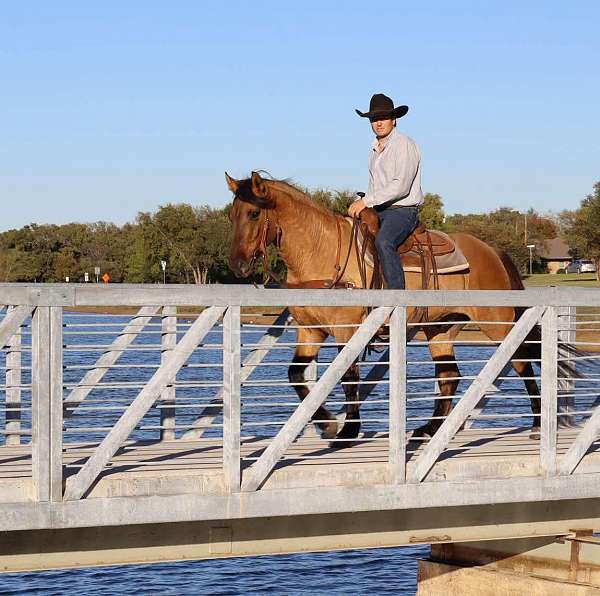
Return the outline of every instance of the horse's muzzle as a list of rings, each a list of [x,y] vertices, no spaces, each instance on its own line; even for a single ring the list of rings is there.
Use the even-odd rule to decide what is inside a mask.
[[[245,278],[249,276],[252,270],[252,262],[248,262],[240,258],[241,259],[234,260],[230,262],[230,267],[234,273],[238,277]]]

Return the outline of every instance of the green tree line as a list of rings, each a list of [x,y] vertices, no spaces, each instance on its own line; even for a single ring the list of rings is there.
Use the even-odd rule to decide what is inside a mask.
[[[70,223],[59,225],[32,224],[0,233],[0,282],[40,282],[83,281],[86,271],[93,280],[95,267],[109,274],[112,282],[154,283],[163,281],[162,261],[166,261],[165,281],[172,283],[226,283],[234,280],[227,263],[231,239],[231,224],[228,218],[230,204],[222,208],[170,203],[159,207],[155,212],[140,212],[134,221],[120,226],[108,222]],[[524,213],[505,206],[489,213],[479,213],[446,215],[441,195],[428,193],[421,209],[421,219],[428,227],[445,231],[470,233],[509,254],[521,270],[525,272],[529,257],[528,244],[534,244],[538,247],[561,234],[579,256],[600,260],[600,181],[577,209],[554,215],[543,215],[531,209]],[[347,190],[316,189],[308,192],[313,200],[336,212],[345,214],[355,195]],[[274,269],[281,271],[281,264]]]

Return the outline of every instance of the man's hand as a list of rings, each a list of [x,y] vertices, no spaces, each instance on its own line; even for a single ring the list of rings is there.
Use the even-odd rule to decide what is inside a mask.
[[[355,201],[349,206],[348,213],[349,217],[358,217],[362,210],[366,208],[366,206],[362,198]]]

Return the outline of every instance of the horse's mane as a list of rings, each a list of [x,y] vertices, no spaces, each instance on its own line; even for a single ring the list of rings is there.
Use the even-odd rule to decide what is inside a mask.
[[[281,179],[276,179],[266,172],[260,171],[261,175],[268,174],[268,178],[263,177],[263,181],[272,189],[283,192],[293,199],[293,202],[303,207],[311,208],[325,215],[331,215],[334,213],[322,205],[313,200],[303,187],[293,182],[291,178]],[[251,203],[256,204],[252,190],[252,178],[238,180],[238,195],[240,199]]]

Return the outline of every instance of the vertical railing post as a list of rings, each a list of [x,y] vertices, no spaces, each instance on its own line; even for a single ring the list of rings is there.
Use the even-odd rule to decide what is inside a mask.
[[[541,361],[541,396],[540,461],[542,473],[546,476],[552,476],[556,474],[557,447],[557,415],[558,373],[557,369],[558,359],[558,324],[557,309],[552,306],[548,306],[542,318]]]
[[[62,346],[62,307],[37,306],[32,317],[32,473],[37,501],[61,501],[63,477],[62,470],[62,417],[63,413]]]
[[[389,367],[389,464],[392,483],[403,483],[406,479],[406,361],[407,357],[406,338],[406,324],[407,320],[405,307],[396,307],[390,316],[389,329],[390,346]]]
[[[21,404],[22,392],[21,388],[22,382],[22,359],[21,355],[22,337],[20,328],[12,337],[7,347],[6,356],[6,413],[5,417],[6,441],[6,445],[17,445],[21,443]],[[15,306],[9,306],[7,310],[7,314],[14,310]]]
[[[63,385],[63,312],[62,307],[50,307],[50,422],[50,501],[61,501],[63,497],[63,408],[64,404]]]
[[[223,323],[223,458],[224,477],[227,490],[232,493],[240,491],[241,480],[240,436],[241,418],[241,387],[240,378],[241,358],[240,331],[241,311],[240,306],[229,306],[224,316]]]
[[[558,342],[570,344],[576,341],[576,307],[570,306],[565,306],[561,307],[557,307],[558,323]],[[565,414],[575,412],[575,399],[573,394],[574,386],[574,381],[571,379],[560,379],[558,382],[558,412]],[[576,426],[575,419],[571,416],[560,416],[558,420],[559,427],[571,427]],[[563,353],[568,358],[569,353],[566,349]],[[574,362],[571,362],[571,366],[574,366]]]
[[[161,425],[160,438],[161,441],[168,441],[175,440],[176,436],[175,425],[176,427],[176,389],[175,384],[166,387],[161,394],[159,402],[160,406],[160,427]],[[176,345],[177,341],[177,327],[176,306],[166,306],[162,308],[161,343],[162,348],[161,357],[161,364],[164,364],[169,353]]]

